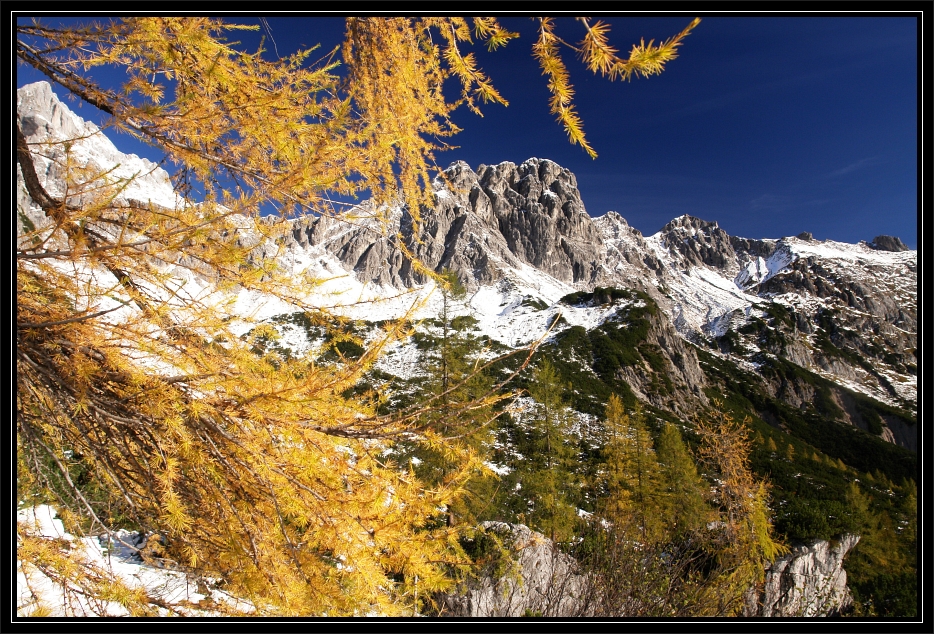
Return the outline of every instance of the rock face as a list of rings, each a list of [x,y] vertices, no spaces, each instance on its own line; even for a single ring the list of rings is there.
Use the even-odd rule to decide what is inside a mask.
[[[97,126],[80,118],[61,102],[47,82],[37,82],[20,88],[17,92],[17,118],[27,142],[38,147],[33,159],[39,179],[54,198],[63,195],[67,175],[64,168],[66,155],[75,174],[82,172],[108,172],[111,183],[125,185],[119,196],[123,199],[143,204],[151,202],[166,207],[174,207],[178,200],[166,172],[147,159],[121,153]],[[45,215],[30,199],[20,176],[18,180],[17,204],[18,216],[18,233],[22,232],[23,219],[20,214],[26,217],[37,227],[45,222]],[[73,196],[68,199],[71,204],[80,204],[81,196]]]
[[[459,617],[507,617],[538,616],[553,617],[582,616],[583,605],[580,599],[585,587],[585,579],[576,573],[577,563],[574,559],[560,552],[549,539],[523,525],[494,522],[485,522],[481,525],[485,530],[500,533],[511,546],[516,566],[506,576],[495,578],[484,576],[461,585],[456,591],[440,597],[443,607],[440,616]]]
[[[500,232],[504,237],[509,248],[519,259],[562,281],[573,282],[594,283],[599,262],[599,234],[585,210],[573,174],[549,160],[530,159],[517,167],[508,162],[495,166],[481,166],[478,175],[479,190],[475,196],[482,206],[484,197],[488,200]]]
[[[511,544],[515,567],[500,578],[484,575],[464,583],[452,592],[438,597],[442,606],[441,615],[461,618],[541,616],[550,617],[588,617],[588,583],[574,559],[560,552],[549,539],[523,525],[486,522],[481,525],[486,531],[495,531]],[[773,562],[762,585],[747,592],[744,617],[810,617],[834,615],[846,610],[852,603],[843,566],[845,555],[860,541],[857,535],[844,535],[835,545],[821,540],[794,547],[789,554]]]
[[[327,240],[336,227],[334,219],[309,219],[297,222],[293,237],[300,245],[316,245],[328,241],[327,248],[363,280],[380,284],[406,287],[424,283],[427,279],[408,264],[396,243],[398,232],[405,236],[406,245],[428,268],[437,271],[447,268],[454,270],[470,289],[500,280],[503,267],[532,266],[563,282],[587,285],[599,280],[601,259],[599,231],[585,211],[573,174],[549,160],[530,159],[518,166],[510,162],[492,166],[481,165],[476,173],[464,162],[454,162],[435,183],[437,206],[422,212],[423,223],[417,241],[412,234],[412,217],[405,208],[391,210],[384,232],[375,220],[354,221],[339,230],[342,240]]]
[[[658,381],[657,372],[646,362],[639,366],[624,366],[619,369],[618,374],[626,382],[641,401],[650,403],[654,406],[688,417],[695,412],[698,404],[709,405],[709,400],[703,390],[707,385],[706,377],[700,365],[694,348],[686,343],[663,314],[651,317],[645,343],[649,347],[658,350],[666,361],[663,373],[673,381],[674,389],[669,393],[662,393],[653,388],[653,382]]]
[[[818,239],[806,232],[777,240],[756,240],[729,236],[714,223],[683,215],[669,223],[658,233],[646,239],[647,246],[656,252],[664,270],[656,279],[669,300],[660,299],[681,335],[698,343],[706,343],[733,358],[760,366],[772,358],[786,359],[837,384],[832,397],[841,412],[835,420],[854,425],[914,451],[917,446],[917,425],[910,420],[917,408],[917,251],[909,251],[899,239],[880,235],[873,243],[847,244]],[[882,416],[882,426],[863,417],[848,390],[855,390],[908,413],[904,416]],[[769,383],[770,394],[798,408],[813,402],[813,386]]]
[[[732,277],[739,272],[739,264],[737,254],[732,245],[730,236],[714,222],[709,222],[690,216],[685,215],[673,220],[663,227],[658,235],[662,246],[667,248],[681,268],[704,266],[721,270]]]
[[[761,588],[752,590],[748,593],[744,615],[764,617],[807,617],[833,615],[845,610],[852,604],[852,598],[846,584],[847,577],[842,565],[845,555],[859,542],[859,535],[844,535],[835,545],[821,540],[805,545],[795,546],[789,554],[775,561],[767,571],[765,581]]]
[[[897,237],[881,235],[873,239],[872,246],[877,249],[882,250],[896,252],[906,251],[910,249]]]

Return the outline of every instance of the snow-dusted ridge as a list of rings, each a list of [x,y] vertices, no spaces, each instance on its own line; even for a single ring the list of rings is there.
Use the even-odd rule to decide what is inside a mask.
[[[547,159],[531,158],[518,165],[509,162],[473,169],[457,160],[432,184],[438,207],[426,217],[424,240],[419,256],[432,267],[455,266],[471,291],[458,312],[474,316],[479,332],[509,347],[538,341],[561,314],[556,330],[577,325],[590,330],[612,316],[617,307],[571,307],[557,303],[563,295],[601,285],[643,289],[650,294],[683,337],[692,341],[722,337],[762,314],[769,303],[785,305],[806,321],[826,311],[843,311],[850,328],[875,321],[880,345],[900,354],[916,340],[916,251],[885,251],[877,245],[818,241],[808,236],[755,240],[729,237],[718,225],[684,215],[653,235],[645,237],[614,211],[592,218],[584,210],[573,174]],[[368,201],[336,220],[295,219],[291,239],[259,246],[295,279],[307,279],[304,303],[370,322],[409,316],[416,320],[434,316],[442,300],[433,283],[410,273],[391,240],[396,230],[405,231],[408,215],[403,206],[392,207],[381,220]],[[33,142],[60,143],[70,137],[81,137],[71,145],[71,160],[97,171],[112,169],[111,179],[127,179],[122,198],[169,207],[188,203],[174,194],[167,173],[149,161],[120,153],[99,129],[73,114],[43,81],[18,90],[17,105],[24,129]],[[297,310],[291,303],[242,289],[233,296],[218,297],[207,282],[181,267],[167,267],[178,276],[179,296],[226,303],[239,321],[235,328],[240,335],[256,324]],[[795,362],[893,404],[893,395],[838,373],[839,363],[829,363],[815,352],[816,332],[800,332]],[[916,377],[881,368],[901,399],[916,400]],[[302,354],[313,347],[300,329],[279,323],[283,344]],[[37,158],[37,167],[52,192],[61,169],[56,160]],[[401,343],[387,351],[401,360],[398,371],[409,376],[414,370],[411,352]],[[18,204],[39,225],[42,219],[20,190]],[[241,218],[243,239],[260,240],[249,219]],[[824,288],[811,289],[809,276]],[[120,320],[123,308],[107,317]]]
[[[53,154],[52,147],[68,142],[68,154],[73,166],[99,172],[108,172],[109,180],[124,183],[123,198],[173,208],[184,203],[172,187],[167,172],[147,159],[120,152],[109,138],[93,123],[83,120],[58,99],[47,82],[35,82],[17,90],[17,112],[29,111],[22,119],[23,132],[34,143],[41,143],[39,153],[34,159],[38,174],[50,176],[61,175],[51,161],[42,154]],[[60,180],[47,178],[46,185],[51,195],[60,197]]]

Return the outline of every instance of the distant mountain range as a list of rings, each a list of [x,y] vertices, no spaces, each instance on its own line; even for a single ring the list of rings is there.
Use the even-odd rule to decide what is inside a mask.
[[[551,336],[578,325],[588,332],[609,320],[621,309],[611,301],[560,301],[563,297],[600,288],[637,289],[662,309],[648,336],[665,358],[676,388],[662,399],[649,388],[648,372],[636,367],[619,368],[637,394],[662,409],[684,413],[707,401],[708,378],[698,362],[695,346],[760,376],[768,393],[794,407],[806,407],[815,394],[813,386],[772,376],[761,368],[779,359],[832,382],[838,421],[872,431],[888,441],[916,451],[917,427],[903,422],[917,410],[917,254],[895,237],[881,236],[859,244],[819,241],[807,233],[779,239],[752,239],[730,236],[714,222],[681,215],[650,236],[644,236],[615,211],[592,218],[585,209],[573,174],[550,160],[531,158],[518,165],[508,162],[474,169],[462,162],[455,162],[434,181],[436,205],[421,211],[421,233],[414,237],[412,216],[403,205],[385,211],[389,222],[381,222],[368,201],[339,217],[298,217],[284,242],[258,245],[255,257],[275,257],[294,272],[309,271],[326,283],[310,292],[324,305],[347,304],[346,313],[372,321],[400,315],[416,296],[428,294],[433,285],[398,248],[400,239],[429,269],[455,271],[471,293],[463,310],[476,317],[479,330],[506,346],[524,345],[541,337],[559,313],[562,317]],[[72,160],[113,170],[113,178],[135,177],[122,194],[127,200],[170,206],[180,203],[165,172],[147,160],[120,153],[96,127],[80,119],[58,100],[47,83],[34,83],[17,91],[17,114],[29,142],[83,137],[71,146]],[[37,170],[53,195],[62,175],[55,157],[63,149],[48,145],[48,158],[37,158]],[[17,197],[19,234],[25,221],[38,226],[46,220],[20,184]],[[881,415],[881,431],[849,394],[863,394],[903,415]],[[262,309],[263,298],[243,298],[242,306],[252,314],[275,316],[275,302]],[[429,315],[438,301],[431,297],[420,314]],[[385,301],[359,306],[358,299],[381,299]]]

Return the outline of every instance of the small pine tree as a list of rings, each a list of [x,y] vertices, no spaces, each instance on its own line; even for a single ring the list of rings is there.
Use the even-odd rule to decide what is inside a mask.
[[[709,510],[704,499],[705,485],[697,472],[695,464],[683,442],[678,427],[666,422],[659,436],[656,446],[656,451],[662,470],[665,489],[669,495],[667,510],[673,535],[678,538],[688,532],[700,529],[706,524]]]
[[[523,492],[532,506],[528,517],[534,526],[555,541],[565,541],[571,537],[577,522],[576,508],[570,503],[576,484],[573,469],[577,456],[576,445],[571,443],[570,410],[562,396],[564,388],[553,365],[547,359],[542,361],[534,373],[529,392],[537,404],[532,420],[530,443],[534,455],[526,456],[521,482]]]
[[[449,485],[451,477],[462,477],[462,454],[467,450],[476,456],[470,476],[462,483],[463,493],[447,504],[446,525],[473,524],[492,513],[491,502],[497,479],[496,474],[482,465],[489,453],[495,416],[492,406],[478,401],[491,394],[493,382],[490,376],[480,370],[482,347],[479,340],[455,320],[467,291],[454,271],[445,268],[440,275],[442,307],[437,319],[430,328],[435,344],[426,354],[427,379],[424,385],[422,396],[430,408],[421,424],[437,442],[429,444],[403,444],[403,456],[415,464],[415,474],[429,485]]]
[[[440,341],[435,354],[432,358],[432,362],[435,367],[442,403],[447,403],[449,399],[448,391],[451,387],[453,378],[462,376],[467,372],[466,365],[470,362],[465,354],[468,350],[469,344],[465,338],[459,336],[452,323],[453,313],[456,307],[466,296],[466,289],[461,282],[455,272],[450,269],[445,268],[440,275],[442,302],[442,309],[439,315],[440,325]]]

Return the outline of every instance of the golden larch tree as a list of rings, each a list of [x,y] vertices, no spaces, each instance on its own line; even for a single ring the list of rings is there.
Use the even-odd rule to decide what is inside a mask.
[[[713,531],[707,546],[717,562],[715,571],[704,587],[706,598],[701,602],[711,607],[714,615],[733,615],[742,612],[744,592],[763,581],[765,567],[788,548],[774,537],[768,508],[769,488],[766,481],[755,476],[751,469],[749,456],[751,449],[750,431],[744,422],[737,421],[716,402],[710,414],[695,419],[695,430],[700,438],[699,458],[716,482],[710,497],[718,509],[719,518],[708,527]]]
[[[396,614],[410,610],[416,593],[445,588],[444,566],[463,560],[453,528],[425,528],[439,508],[450,504],[477,463],[475,451],[461,451],[443,483],[429,488],[387,456],[394,438],[430,438],[423,407],[379,416],[377,396],[353,396],[351,390],[391,340],[408,335],[404,320],[392,324],[359,358],[326,363],[315,353],[285,356],[263,345],[276,333],[261,323],[242,338],[233,297],[240,291],[277,299],[322,327],[339,330],[340,318],[306,304],[304,290],[317,280],[285,273],[277,264],[278,241],[297,214],[339,215],[329,196],[372,192],[377,215],[404,200],[419,230],[419,208],[432,203],[428,171],[443,140],[458,131],[449,116],[460,104],[476,110],[478,101],[505,102],[462,46],[476,39],[495,49],[515,37],[491,18],[349,18],[344,47],[314,62],[310,49],[273,61],[226,40],[239,26],[208,18],[144,17],[65,27],[21,20],[16,27],[16,58],[44,74],[76,98],[110,116],[109,125],[163,151],[181,197],[173,208],[126,198],[127,181],[112,176],[112,166],[89,170],[72,152],[79,139],[59,140],[56,148],[28,141],[19,121],[16,133],[17,170],[32,211],[41,209],[42,223],[25,222],[17,241],[16,409],[18,486],[22,503],[54,500],[70,530],[105,531],[116,525],[132,526],[157,536],[159,555],[192,572],[223,579],[230,592],[249,601],[258,614]],[[70,583],[75,592],[98,598],[114,597],[140,614],[152,609],[153,598],[128,594],[66,553],[55,554],[18,527],[20,561]],[[536,51],[557,100],[552,105],[576,143],[584,139],[568,105],[570,86],[556,69],[557,49],[548,42]],[[584,58],[596,71],[627,76],[604,41],[605,27],[586,23]],[[658,71],[694,24],[661,47],[637,47],[629,61],[643,75]],[[128,78],[117,90],[96,83],[93,71],[104,66],[122,69]],[[35,163],[43,156],[58,163],[64,177],[55,189],[41,179]],[[448,78],[460,82],[460,98],[450,103],[442,92]],[[340,61],[348,68],[344,79],[335,74]],[[542,39],[554,30],[542,19]]]

